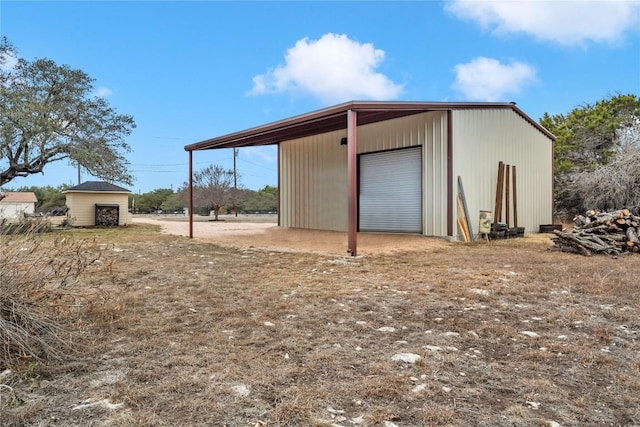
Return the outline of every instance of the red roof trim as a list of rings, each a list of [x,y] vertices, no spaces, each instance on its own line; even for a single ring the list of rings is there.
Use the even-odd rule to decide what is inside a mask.
[[[184,146],[186,151],[191,151],[248,146],[276,144],[284,140],[289,140],[347,128],[347,111],[352,110],[358,112],[358,126],[392,119],[429,111],[438,111],[476,109],[511,109],[549,138],[555,141],[555,136],[526,114],[513,103],[491,103],[447,102],[415,102],[399,101],[395,102],[377,101],[351,101],[348,102],[237,132],[191,144]]]

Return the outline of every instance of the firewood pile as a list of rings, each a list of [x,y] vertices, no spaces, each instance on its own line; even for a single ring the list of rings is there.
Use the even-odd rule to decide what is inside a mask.
[[[616,210],[618,211],[606,212],[589,211],[584,215],[579,215],[574,218],[575,227],[569,232],[554,230],[555,235],[552,239],[556,247],[562,251],[576,253],[588,256],[595,254],[607,254],[616,256],[625,252],[634,253],[640,253],[640,215],[634,215],[628,209]]]
[[[119,206],[96,206],[96,211],[95,226],[113,227],[117,227],[119,224]]]

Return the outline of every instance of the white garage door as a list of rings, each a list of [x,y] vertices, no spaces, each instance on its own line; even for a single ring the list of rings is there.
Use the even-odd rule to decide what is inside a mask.
[[[379,232],[422,233],[422,177],[421,146],[411,148],[366,154],[360,155],[359,206],[359,231]]]

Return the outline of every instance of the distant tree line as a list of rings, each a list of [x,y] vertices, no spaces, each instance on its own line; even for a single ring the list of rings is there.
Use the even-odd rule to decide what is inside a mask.
[[[175,191],[171,189],[157,189],[144,193],[129,195],[129,208],[138,213],[177,212],[185,210],[188,206],[188,194],[186,186]],[[277,187],[267,185],[257,191],[246,189],[238,189],[232,199],[230,190],[229,192],[229,203],[219,205],[219,212],[228,212],[233,213],[237,209],[238,213],[249,212],[277,212],[277,196],[278,192]],[[5,189],[6,191],[35,192],[37,199],[36,212],[46,213],[64,209],[67,200],[63,191],[70,188],[69,184],[56,187],[49,186],[41,187],[34,186]],[[208,215],[213,209],[207,199],[199,199],[195,190],[194,193],[194,213]]]
[[[222,188],[214,186],[204,187],[194,185],[194,193],[193,202],[195,214],[208,215],[213,212],[214,216],[222,212],[229,213],[276,212],[278,204],[277,196],[278,192],[277,187],[267,185],[257,191],[246,189]],[[182,211],[188,207],[188,188],[184,186],[176,191],[169,189],[157,189],[146,193],[129,195],[131,205],[136,213],[173,212]]]

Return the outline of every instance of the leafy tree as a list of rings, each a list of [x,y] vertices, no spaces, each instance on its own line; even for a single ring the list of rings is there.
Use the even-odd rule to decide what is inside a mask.
[[[214,220],[218,221],[218,216],[221,208],[233,202],[231,198],[233,190],[234,175],[232,170],[226,170],[222,167],[218,165],[211,165],[193,174],[193,201],[195,206],[206,208],[214,211]]]
[[[66,65],[58,65],[50,59],[37,59],[33,61],[17,58],[16,51],[7,39],[0,40],[0,187],[15,178],[43,172],[44,167],[49,163],[66,159],[83,167],[93,176],[112,182],[119,182],[131,185],[133,180],[128,170],[128,162],[122,153],[130,152],[130,146],[123,140],[136,127],[133,118],[128,115],[117,114],[104,98],[91,95],[94,80],[82,71],[73,69]]]
[[[614,179],[606,180],[616,166],[634,164],[634,152],[640,145],[640,99],[634,94],[626,95],[618,94],[604,99],[595,103],[576,108],[566,115],[550,115],[545,113],[540,123],[557,136],[554,148],[555,188],[556,214],[563,216],[594,208],[618,208],[632,206],[634,198],[633,194],[640,171],[631,167],[627,168],[629,172],[625,179],[626,184]],[[603,198],[593,197],[598,194],[605,197],[615,194],[606,204]]]
[[[163,210],[177,210],[185,208],[187,205],[187,194],[185,190],[181,190],[169,195],[162,203],[160,207]]]
[[[267,185],[257,192],[253,191],[249,193],[247,199],[243,205],[243,209],[247,211],[276,211],[278,204],[278,191],[277,187],[269,186]]]
[[[174,193],[172,189],[158,189],[136,196],[131,194],[131,198],[136,201],[130,200],[130,205],[134,205],[137,212],[153,212],[159,210],[166,199],[173,195]]]
[[[32,186],[28,187],[20,187],[12,191],[25,192],[31,192],[35,193],[37,199],[36,210],[40,212],[47,212],[54,208],[61,208],[65,206],[66,202],[66,196],[62,193],[70,186],[66,185],[63,185],[56,187],[49,186],[41,187]]]
[[[227,204],[228,210],[232,210],[237,214],[238,210],[240,210],[245,202],[247,198],[247,190],[242,188],[231,188],[229,191],[229,199]]]

